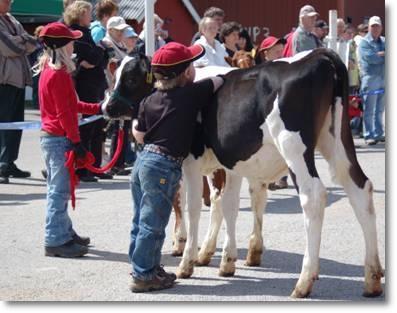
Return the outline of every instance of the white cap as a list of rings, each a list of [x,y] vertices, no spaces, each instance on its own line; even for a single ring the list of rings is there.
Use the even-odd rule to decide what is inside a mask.
[[[382,22],[380,17],[378,16],[373,16],[369,19],[369,23],[368,24],[370,28],[371,26],[376,24],[382,26]]]
[[[124,18],[123,18],[119,16],[114,16],[110,18],[107,23],[107,29],[112,29],[123,30],[130,26],[125,22]]]
[[[305,5],[300,9],[300,13],[299,15],[300,17],[307,16],[314,16],[319,15],[315,10],[313,6],[309,5]]]

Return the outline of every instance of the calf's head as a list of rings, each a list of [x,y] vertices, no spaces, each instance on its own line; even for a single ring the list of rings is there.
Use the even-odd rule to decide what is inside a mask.
[[[231,61],[231,65],[232,67],[245,68],[249,68],[254,66],[255,64],[254,58],[252,56],[250,52],[248,52],[240,50],[235,52],[233,57]]]
[[[135,54],[135,55],[125,57],[115,72],[115,82],[113,90],[107,94],[102,106],[105,115],[109,116],[111,118],[131,117],[134,109],[138,106],[141,100],[151,92],[154,83],[149,59],[144,54]]]

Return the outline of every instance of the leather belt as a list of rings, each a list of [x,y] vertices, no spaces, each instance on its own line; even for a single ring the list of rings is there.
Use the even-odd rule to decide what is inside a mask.
[[[149,144],[145,145],[143,150],[146,151],[161,155],[162,156],[163,156],[169,160],[176,163],[181,167],[184,159],[183,157],[175,157],[168,154],[163,151],[162,147],[159,146],[154,144]]]

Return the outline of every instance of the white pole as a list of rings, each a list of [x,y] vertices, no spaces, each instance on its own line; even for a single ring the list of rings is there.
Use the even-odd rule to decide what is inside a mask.
[[[191,1],[186,0],[182,0],[182,1],[187,9],[190,13],[197,24],[199,23],[201,18],[191,3]]]
[[[145,52],[147,56],[153,56],[155,48],[154,45],[154,4],[155,0],[145,0],[145,30],[144,28],[145,36]]]
[[[337,10],[329,10],[329,39],[328,48],[333,49],[331,50],[337,51]]]

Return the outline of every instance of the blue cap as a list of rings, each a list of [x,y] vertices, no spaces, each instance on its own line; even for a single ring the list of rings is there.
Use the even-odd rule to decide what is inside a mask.
[[[138,37],[138,35],[130,25],[129,27],[127,27],[124,31],[124,36],[128,38],[133,37]]]

